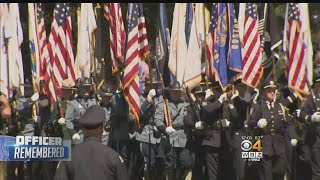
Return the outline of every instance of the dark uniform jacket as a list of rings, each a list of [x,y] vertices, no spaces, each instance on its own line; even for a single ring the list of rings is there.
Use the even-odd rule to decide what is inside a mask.
[[[300,116],[302,121],[306,124],[309,131],[308,131],[306,139],[307,142],[306,143],[310,145],[314,148],[320,148],[320,123],[316,123],[311,121],[311,117],[315,112],[320,111],[320,96],[319,94],[315,94],[315,104],[313,104],[312,96],[310,95],[307,99],[301,110]]]
[[[262,141],[261,139],[262,145],[262,151],[264,155],[268,155],[270,156],[284,154],[285,152],[285,146],[284,148],[285,143],[286,129],[290,123],[291,120],[286,109],[278,102],[274,102],[274,106],[273,110],[269,110],[267,103],[264,99],[260,99],[262,100],[254,104],[251,110],[249,124],[250,128],[254,129],[256,133],[255,135],[263,136]],[[262,129],[257,126],[258,121],[263,118],[267,119],[267,126]]]
[[[57,180],[105,180],[124,180],[129,179],[127,172],[126,167],[119,155],[119,154],[110,148],[102,144],[100,140],[94,137],[89,137],[84,140],[84,142],[79,144],[72,148],[72,161],[64,161],[59,163],[54,179]]]

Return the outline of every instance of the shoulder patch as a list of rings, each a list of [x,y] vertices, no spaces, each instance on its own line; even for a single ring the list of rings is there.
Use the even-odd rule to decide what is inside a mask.
[[[123,162],[124,164],[124,160],[123,159],[120,155],[118,156],[122,164]]]

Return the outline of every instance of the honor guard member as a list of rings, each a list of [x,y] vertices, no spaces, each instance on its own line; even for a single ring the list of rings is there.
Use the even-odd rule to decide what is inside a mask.
[[[179,81],[175,81],[170,84],[168,90],[169,98],[168,107],[164,103],[161,103],[156,107],[155,120],[156,125],[160,132],[167,134],[167,143],[165,151],[166,161],[166,172],[168,180],[179,179],[184,179],[189,171],[192,167],[192,155],[190,150],[186,147],[187,143],[187,135],[184,128],[184,123],[183,121],[187,111],[186,110],[187,103],[184,102],[181,98],[184,94],[183,90],[180,86]],[[172,120],[172,126],[167,126],[165,121],[169,121],[165,117],[165,109],[163,108],[168,108],[168,118]]]
[[[221,85],[217,82],[213,82],[211,85],[211,89],[208,89],[206,93],[206,99],[209,101],[207,105],[202,107],[201,112],[202,121],[196,123],[196,128],[201,129],[206,126],[207,132],[202,140],[202,145],[204,149],[205,163],[207,174],[208,179],[213,180],[217,180],[220,166],[219,157],[219,153],[221,146],[221,141],[222,119],[221,119],[223,111],[223,104],[228,98],[227,93],[222,93]]]
[[[286,129],[291,121],[286,108],[283,105],[276,101],[276,93],[277,87],[275,81],[269,79],[263,86],[263,96],[260,101],[253,105],[250,113],[250,117],[249,124],[250,128],[255,129],[255,135],[261,137],[262,150],[260,149],[263,154],[263,157],[258,164],[260,165],[258,169],[259,178],[265,180],[279,180],[284,178],[286,167],[285,143],[286,139]]]
[[[111,106],[111,98],[113,95],[113,94],[110,87],[106,84],[105,85],[101,87],[98,91],[99,101],[100,99],[100,106],[104,109],[106,114],[106,118],[104,124],[104,129],[102,137],[102,143],[105,145],[107,145],[109,137],[110,129],[110,124]]]
[[[320,178],[320,78],[319,74],[315,73],[314,78],[313,89],[313,93],[311,93],[308,97],[301,110],[300,116],[302,121],[307,125],[307,131],[305,143],[309,146],[311,154],[311,158],[312,178],[314,180],[319,180]]]
[[[74,100],[74,96],[75,92],[77,89],[73,80],[71,79],[65,79],[62,83],[62,88],[61,86],[62,94],[62,98],[57,100],[53,106],[52,112],[51,115],[51,121],[53,122],[55,129],[57,137],[58,136],[66,138],[65,136],[70,136],[68,132],[63,133],[61,126],[66,124],[65,115],[68,103],[69,105],[71,101]]]
[[[242,155],[241,142],[243,141],[242,137],[248,135],[246,131],[247,121],[249,117],[250,104],[252,98],[250,92],[246,90],[248,88],[246,84],[242,83],[242,79],[237,79],[233,84],[235,88],[235,92],[231,98],[229,102],[229,108],[233,110],[230,114],[231,130],[231,145],[232,149],[233,165],[235,170],[236,178],[238,180],[243,180],[248,178],[245,175],[245,170],[246,162],[242,159]]]
[[[199,121],[201,124],[201,116],[200,114],[202,106],[205,106],[207,102],[205,101],[206,89],[205,85],[204,84],[200,84],[200,85],[193,88],[191,92],[194,95],[195,99],[194,103],[190,96],[188,97],[191,102],[189,104],[186,108],[187,110],[187,114],[184,118],[184,124],[188,129],[191,133],[190,142],[191,150],[194,156],[194,162],[192,170],[192,179],[194,180],[199,179],[208,179],[206,178],[205,178],[204,169],[205,166],[204,151],[201,145],[204,133],[203,126],[198,127]]]
[[[93,105],[88,108],[84,114],[79,120],[79,126],[83,129],[84,137],[84,141],[79,144],[75,145],[72,149],[71,155],[72,159],[71,161],[63,161],[59,163],[54,179],[57,180],[100,180],[104,179],[111,180],[128,180],[129,178],[127,172],[126,167],[123,160],[118,153],[113,150],[107,146],[103,145],[101,141],[103,130],[103,125],[106,119],[105,112],[102,107],[97,105]]]
[[[156,92],[155,88],[160,84],[160,81],[150,81],[150,79],[146,78],[144,83],[145,89],[144,87],[144,92],[140,97],[141,107],[140,124],[140,128],[136,134],[136,139],[140,144],[140,150],[143,156],[144,164],[143,162],[144,168],[144,180],[150,180],[163,179],[164,177],[165,164],[164,153],[160,141],[161,136],[155,125],[155,120],[154,116],[156,106],[163,100],[161,96],[156,97]]]
[[[82,130],[77,126],[77,122],[84,113],[86,109],[93,105],[97,105],[97,102],[91,92],[92,88],[92,84],[90,79],[86,77],[85,77],[81,79],[79,86],[79,93],[75,99],[70,102],[67,106],[66,112],[65,114],[66,126],[72,138],[74,144],[76,144],[82,141],[83,141],[83,137]]]

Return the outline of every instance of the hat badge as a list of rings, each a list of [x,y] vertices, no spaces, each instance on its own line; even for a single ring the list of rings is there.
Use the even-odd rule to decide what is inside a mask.
[[[270,85],[274,85],[274,81],[270,81]]]

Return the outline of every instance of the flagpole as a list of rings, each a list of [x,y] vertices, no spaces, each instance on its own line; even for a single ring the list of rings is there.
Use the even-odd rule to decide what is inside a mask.
[[[8,98],[12,97],[10,95],[10,70],[9,66],[10,68],[9,63],[9,53],[8,48],[9,50],[8,46],[9,38],[5,38],[6,43],[5,44],[6,48],[7,62],[7,82]],[[19,85],[19,91],[20,89],[20,83]],[[20,90],[19,92],[21,92]]]

